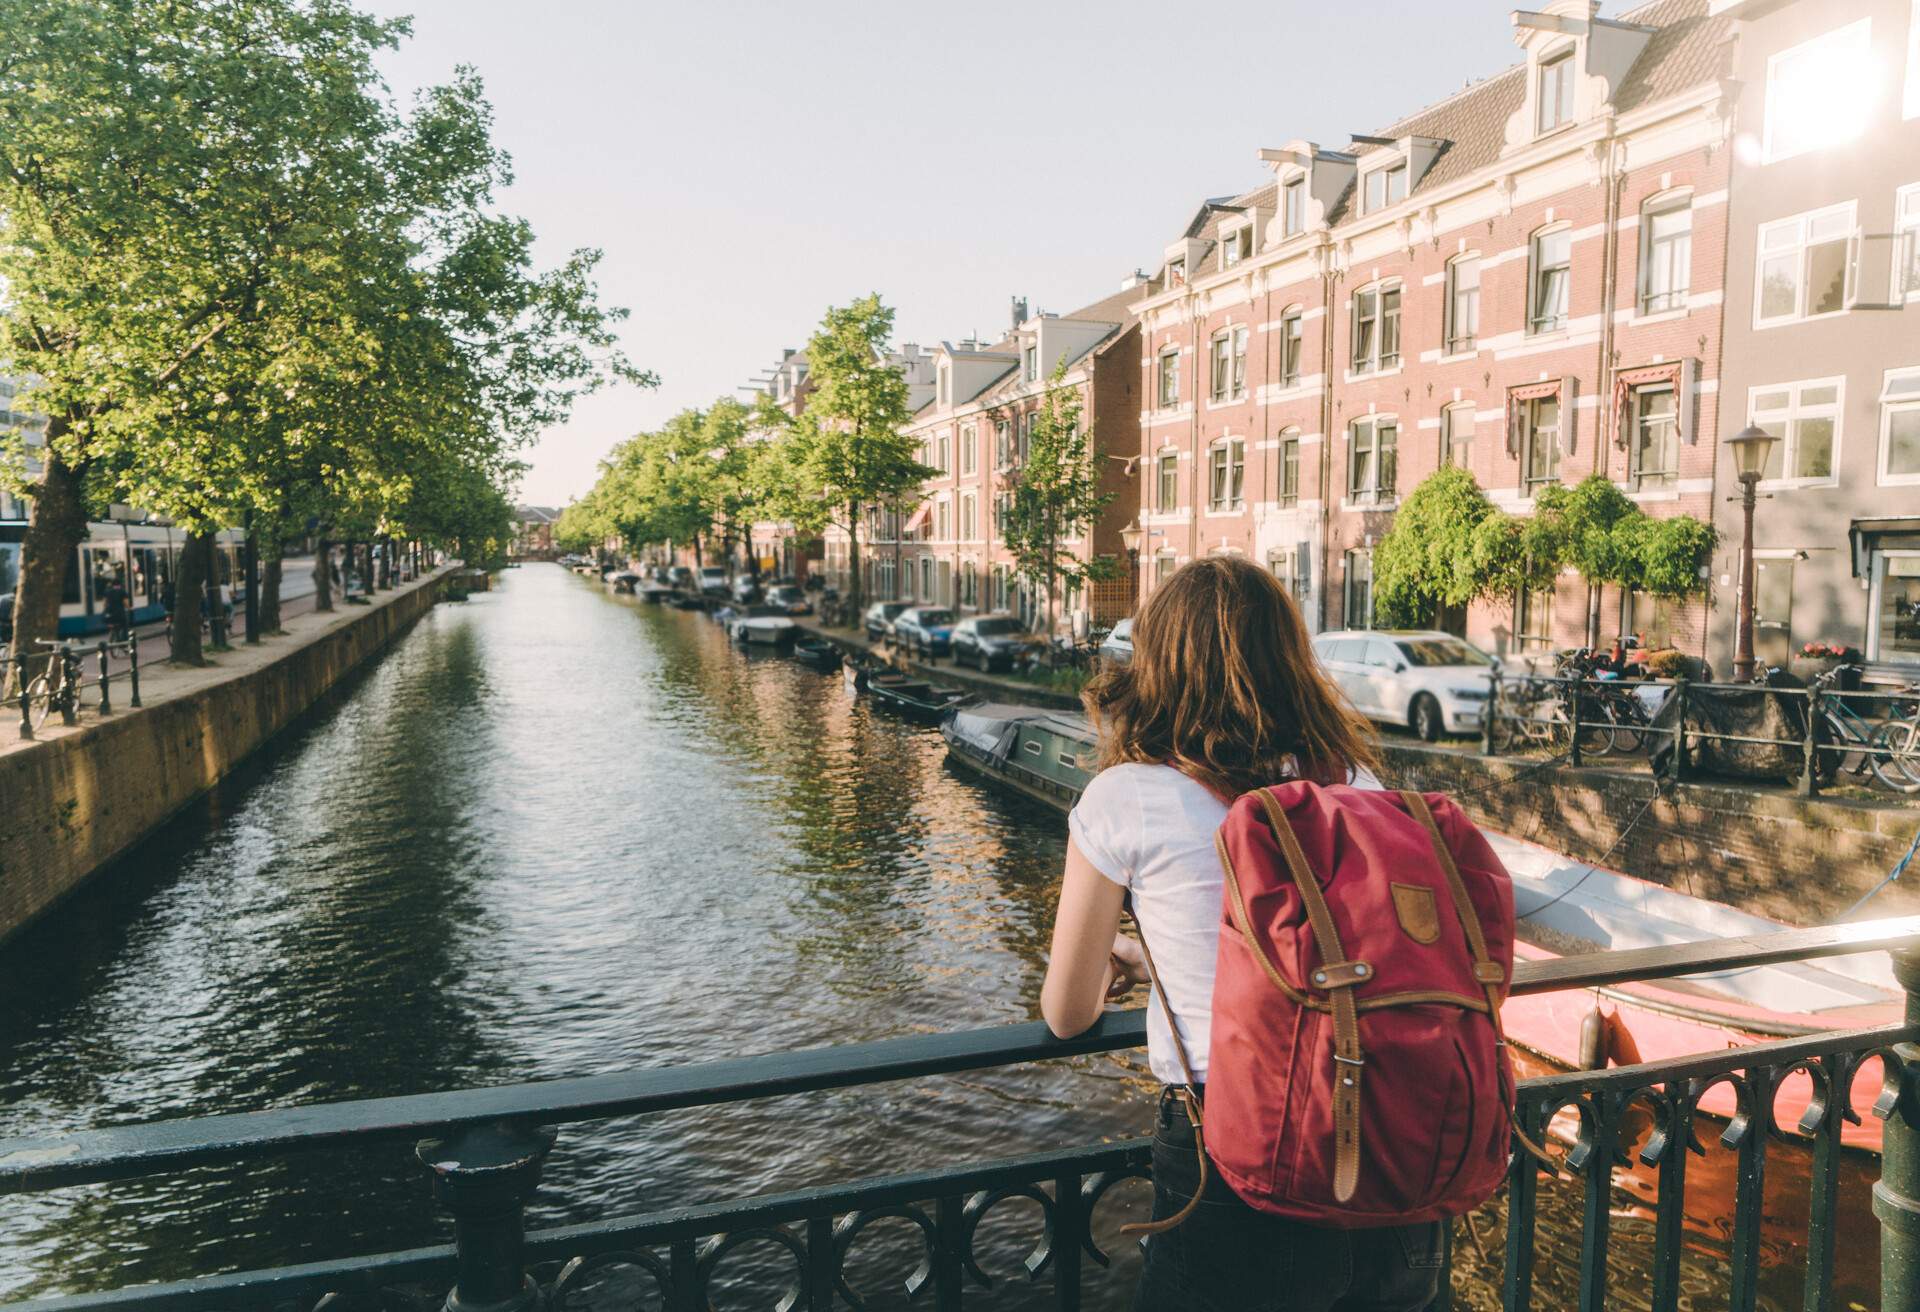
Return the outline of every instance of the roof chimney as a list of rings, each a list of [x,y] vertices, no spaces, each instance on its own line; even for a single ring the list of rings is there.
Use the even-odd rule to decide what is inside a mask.
[[[1119,289],[1123,291],[1131,290],[1144,285],[1149,281],[1147,275],[1137,268],[1121,279]]]
[[[1011,297],[1011,327],[1016,331],[1028,317],[1028,303],[1025,297]]]

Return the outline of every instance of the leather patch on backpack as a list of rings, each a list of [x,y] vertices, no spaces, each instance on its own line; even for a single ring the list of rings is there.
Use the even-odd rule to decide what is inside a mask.
[[[1390,885],[1397,917],[1403,931],[1417,943],[1432,944],[1439,938],[1440,930],[1437,902],[1433,891],[1427,887],[1394,882]]]

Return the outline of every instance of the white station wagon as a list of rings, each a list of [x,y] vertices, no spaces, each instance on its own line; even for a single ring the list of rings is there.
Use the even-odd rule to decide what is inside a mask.
[[[1311,643],[1324,669],[1361,713],[1376,721],[1408,727],[1425,740],[1433,741],[1444,733],[1479,733],[1489,696],[1489,676],[1495,665],[1494,658],[1458,637],[1441,631],[1346,630],[1321,633]]]

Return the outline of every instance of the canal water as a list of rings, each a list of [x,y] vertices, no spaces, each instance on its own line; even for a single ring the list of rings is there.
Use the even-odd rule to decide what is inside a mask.
[[[1064,842],[1062,819],[953,772],[937,733],[876,715],[831,679],[777,658],[741,655],[702,616],[636,604],[550,565],[505,572],[496,591],[439,608],[260,759],[0,957],[0,1136],[601,1072],[1034,1019]],[[1140,1134],[1148,1129],[1150,1090],[1136,1053],[564,1128],[529,1223],[537,1227]],[[448,1234],[409,1151],[327,1154],[0,1201],[0,1296],[20,1299],[443,1242]],[[1725,1299],[1725,1203],[1733,1155],[1713,1146],[1688,1175],[1697,1195],[1687,1267],[1693,1307]],[[1798,1307],[1805,1158],[1788,1150],[1771,1162],[1767,1306]],[[1049,1281],[1028,1284],[1019,1262],[1038,1236],[1034,1208],[1012,1202],[989,1216],[980,1247],[996,1307],[1046,1307]],[[1089,1269],[1090,1307],[1125,1308],[1138,1255],[1114,1230],[1145,1211],[1143,1185],[1113,1192],[1097,1221],[1114,1266]],[[1569,1306],[1578,1244],[1577,1195],[1548,1187],[1537,1306]],[[1875,1305],[1869,1167],[1854,1165],[1843,1186],[1849,1279],[1836,1307]],[[1645,1306],[1651,1225],[1629,1190],[1616,1190],[1615,1289],[1622,1307]],[[1478,1219],[1485,1257],[1461,1234],[1458,1289],[1469,1307],[1495,1307],[1501,1236],[1497,1202]],[[876,1306],[894,1306],[912,1259],[882,1225],[849,1269]],[[740,1250],[727,1307],[771,1306],[780,1264],[766,1247]]]

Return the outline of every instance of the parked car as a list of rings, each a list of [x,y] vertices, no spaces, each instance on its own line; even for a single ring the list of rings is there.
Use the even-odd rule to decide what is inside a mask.
[[[749,575],[739,575],[733,581],[731,587],[732,600],[741,605],[750,605],[760,598],[760,585],[757,579]]]
[[[1119,620],[1101,643],[1099,649],[1100,656],[1121,666],[1130,665],[1133,652],[1133,646],[1131,636],[1132,616]]]
[[[729,591],[729,582],[727,571],[721,567],[710,566],[701,568],[699,575],[699,588],[702,595],[725,598]]]
[[[803,589],[796,585],[789,583],[773,587],[766,595],[766,604],[783,607],[788,615],[806,615],[812,613],[812,604]]]
[[[949,654],[952,649],[952,639],[955,616],[949,608],[935,606],[918,606],[903,610],[893,621],[893,636],[895,643],[921,655],[931,657]]]
[[[1489,673],[1496,663],[1493,657],[1460,638],[1441,631],[1346,631],[1325,632],[1313,639],[1314,649],[1326,671],[1359,711],[1378,722],[1405,726],[1429,742],[1446,733],[1479,733],[1489,697]]]
[[[1011,670],[1032,643],[1019,619],[1011,615],[987,615],[965,618],[955,625],[952,631],[952,654],[956,664],[972,664],[984,672],[999,668]]]
[[[863,626],[868,640],[878,642],[892,635],[894,619],[907,608],[907,603],[894,601],[873,603],[867,609],[863,618]]]

